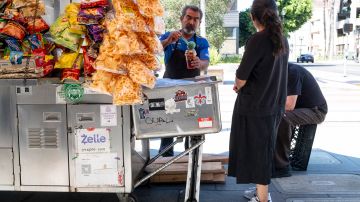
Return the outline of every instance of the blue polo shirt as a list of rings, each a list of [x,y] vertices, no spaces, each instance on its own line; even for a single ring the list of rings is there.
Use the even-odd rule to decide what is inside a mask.
[[[208,41],[204,38],[196,35],[196,41],[197,45],[196,50],[199,55],[197,56],[202,60],[209,60],[210,62],[209,49],[209,45]],[[171,44],[169,44],[164,50],[165,56],[164,61],[165,59],[165,64],[167,64],[174,50],[176,42]],[[184,51],[184,53],[187,49],[187,46],[185,41],[184,40],[180,38],[179,41],[177,48],[177,50]],[[162,41],[168,38],[170,34],[170,32],[166,32],[166,33],[160,36],[160,41]],[[187,41],[194,41],[194,35],[192,38]]]

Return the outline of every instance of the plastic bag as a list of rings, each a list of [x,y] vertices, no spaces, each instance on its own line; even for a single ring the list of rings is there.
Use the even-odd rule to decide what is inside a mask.
[[[2,16],[1,17],[1,18],[9,20],[16,21],[18,23],[22,24],[26,24],[27,21],[25,17],[16,9],[10,8],[6,8]]]
[[[79,13],[78,12],[78,17],[86,18],[90,19],[94,19],[94,20],[98,21],[103,18],[105,17],[105,12],[104,8],[96,7],[98,8],[93,8],[81,9]]]
[[[101,25],[88,25],[87,27],[86,25],[88,32],[88,34],[92,40],[96,43],[99,43],[103,41],[105,28]]]
[[[164,9],[159,0],[133,0],[138,4],[139,8],[139,9],[142,15],[148,17],[163,16],[164,14]]]
[[[89,57],[87,53],[87,49],[86,47],[82,47],[84,62],[84,75],[90,75],[95,72],[94,63],[95,60],[93,58]]]
[[[92,81],[89,87],[91,89],[100,92],[110,94],[112,94],[114,86],[115,80],[113,79],[114,75],[112,73],[100,70],[97,70],[92,76]]]
[[[35,18],[35,23],[33,19],[34,18],[27,19],[27,24],[26,28],[29,33],[32,34],[38,32],[42,32],[48,30],[50,28],[49,26],[42,17],[39,17]]]
[[[159,71],[162,67],[160,60],[154,54],[144,53],[146,54],[142,54],[136,55],[136,59],[137,58],[145,64],[148,69],[153,70]]]
[[[80,75],[80,69],[76,69],[72,68],[73,69],[64,69],[62,73],[61,80],[63,82],[67,80],[74,81],[79,81]]]
[[[137,33],[138,39],[145,45],[148,52],[156,54],[162,54],[163,52],[163,47],[160,41],[156,35],[154,33],[154,35],[147,33]]]
[[[79,53],[75,52],[77,53],[63,53],[58,59],[55,64],[55,68],[73,68],[73,66],[78,57]]]
[[[144,63],[138,60],[132,60],[127,66],[129,72],[129,76],[133,82],[137,83],[152,89],[153,88],[154,88],[156,82],[156,78],[153,73],[152,71],[147,68],[146,67]]]
[[[11,37],[6,39],[5,40],[6,44],[7,44],[11,51],[21,51],[21,47],[18,41],[16,40],[18,39],[12,38]]]
[[[137,5],[131,0],[123,0],[119,1],[113,2],[116,13],[116,19],[115,17],[117,27],[118,29],[131,32],[149,32],[149,29],[147,25],[144,17],[143,17],[138,9]]]
[[[116,105],[127,105],[140,104],[142,103],[141,94],[141,88],[139,84],[133,82],[128,76],[124,75],[118,75],[117,77],[116,75],[116,80],[113,91],[113,104]]]
[[[0,31],[1,34],[5,34],[9,36],[13,37],[19,40],[23,40],[26,34],[25,29],[25,28],[19,24],[18,24],[14,22],[9,22],[9,23],[5,25],[5,27],[1,30]]]
[[[100,7],[104,7],[108,6],[108,1],[106,0],[81,0],[80,6],[82,7],[80,8],[87,8]]]
[[[39,3],[36,7],[35,5],[33,6],[29,6],[23,7],[19,9],[21,14],[25,17],[39,17],[46,14],[45,11],[45,7],[44,3]]]

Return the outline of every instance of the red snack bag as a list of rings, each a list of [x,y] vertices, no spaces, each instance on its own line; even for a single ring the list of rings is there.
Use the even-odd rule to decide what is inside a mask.
[[[35,19],[35,23],[34,24],[34,20],[30,18],[26,20],[28,22],[26,27],[29,33],[32,34],[38,32],[42,32],[48,30],[50,28],[49,26],[42,17],[38,17]]]
[[[95,59],[92,58],[88,56],[87,49],[86,47],[82,47],[84,60],[84,65],[83,63],[84,71],[84,75],[90,75],[94,72],[96,71],[93,65],[95,60]]]
[[[15,38],[22,41],[24,38],[26,34],[25,28],[19,24],[14,22],[9,22],[9,23],[5,25],[5,27],[1,30],[0,31],[1,34],[4,34]]]
[[[61,79],[62,83],[64,80],[68,80],[79,81],[80,73],[80,69],[76,69],[72,68],[70,69],[64,69],[62,73]]]
[[[7,8],[6,8],[1,18],[9,20],[12,20],[17,22],[21,24],[26,24],[26,19],[17,9]]]
[[[106,0],[81,0],[80,4],[80,8],[88,8],[99,7],[103,7],[108,6],[108,1]]]
[[[37,66],[37,72],[41,74],[42,78],[50,73],[51,73],[54,68],[54,62],[55,64],[54,57],[55,56],[50,55],[46,55],[46,50],[42,49],[37,49],[33,50],[32,54],[35,58],[36,68]]]

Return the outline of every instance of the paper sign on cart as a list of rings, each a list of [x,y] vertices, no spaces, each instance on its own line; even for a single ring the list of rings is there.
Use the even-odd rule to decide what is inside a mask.
[[[212,128],[213,126],[213,119],[210,117],[206,118],[198,118],[199,129],[200,128]]]
[[[108,129],[100,128],[96,128],[94,129],[77,129],[76,131],[77,145],[77,153],[109,153],[110,151],[110,146],[109,131]]]
[[[91,187],[116,186],[120,186],[122,182],[118,180],[119,177],[117,153],[108,153],[104,154],[79,154],[75,161],[76,167],[76,187]]]
[[[115,105],[101,105],[100,108],[100,112],[101,126],[117,126],[117,110]]]

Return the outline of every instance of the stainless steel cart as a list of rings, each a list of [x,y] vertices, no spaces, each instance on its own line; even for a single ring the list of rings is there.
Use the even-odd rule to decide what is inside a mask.
[[[113,106],[111,96],[86,90],[82,99],[75,104],[67,103],[62,92],[63,85],[56,79],[10,79],[0,81],[0,138],[4,140],[0,142],[0,190],[29,191],[93,192],[108,192],[117,193],[120,199],[135,201],[130,194],[138,186],[155,174],[188,153],[190,153],[185,201],[198,201],[201,164],[202,144],[205,140],[204,134],[217,132],[221,130],[217,84],[211,81],[183,81],[160,80],[154,90],[144,89],[145,100],[143,105],[130,106]],[[173,145],[181,141],[184,136],[190,136],[192,146],[154,172],[142,178],[140,174],[146,166],[152,163],[159,155],[150,160],[148,142],[150,138],[163,137],[177,137],[177,141]],[[141,153],[134,150],[134,143],[135,137],[145,143]],[[131,110],[133,114],[135,136],[131,135]]]
[[[119,198],[124,198],[133,191],[133,176],[137,176],[145,163],[144,159],[131,148],[132,142],[130,124],[130,106],[121,107],[112,105],[112,98],[107,95],[86,90],[83,99],[76,104],[70,104],[65,101],[61,90],[63,85],[57,84],[58,80],[51,79],[25,80],[17,80],[0,80],[0,108],[1,112],[0,135],[1,140],[0,147],[0,166],[2,171],[0,175],[0,190],[31,191],[95,192],[108,192],[119,193]]]
[[[137,105],[132,108],[135,133],[136,138],[140,139],[164,137],[176,137],[176,141],[165,149],[155,157],[149,160],[148,165],[156,160],[160,156],[176,144],[183,141],[183,137],[189,136],[190,147],[153,172],[149,174],[135,184],[136,187],[183,156],[189,153],[188,170],[185,197],[185,202],[199,201],[200,181],[202,158],[202,145],[205,140],[205,134],[214,133],[221,131],[221,123],[219,101],[218,90],[216,81],[211,81],[209,77],[205,77],[189,80],[180,80],[162,79],[158,80],[154,89],[144,89],[144,94],[145,100],[143,105]]]

